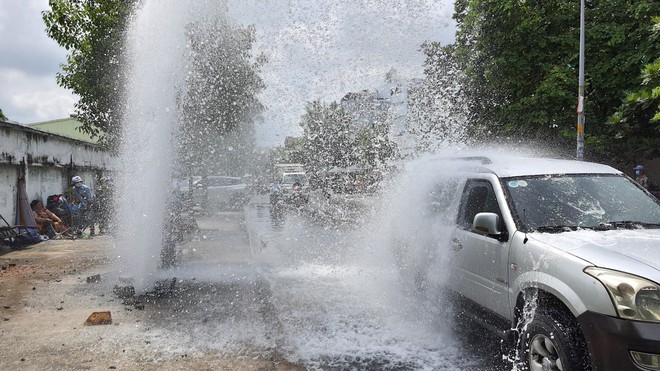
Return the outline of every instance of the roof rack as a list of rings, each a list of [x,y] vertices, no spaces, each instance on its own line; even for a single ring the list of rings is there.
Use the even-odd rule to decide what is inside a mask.
[[[478,161],[485,165],[488,164],[492,164],[492,162],[488,157],[484,156],[468,156],[464,157],[453,157],[452,159],[456,160],[471,161]]]

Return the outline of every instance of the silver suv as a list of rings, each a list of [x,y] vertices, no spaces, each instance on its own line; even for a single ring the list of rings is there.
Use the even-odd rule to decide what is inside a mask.
[[[428,215],[449,215],[450,226],[443,235],[448,239],[446,246],[436,244],[439,255],[449,260],[446,286],[459,303],[462,312],[513,341],[523,369],[542,370],[660,370],[660,202],[623,173],[605,165],[577,161],[530,158],[503,159],[482,157],[445,159],[437,163],[437,171],[454,174],[426,190]],[[445,165],[459,163],[461,171],[449,171]],[[429,265],[432,260],[423,258],[420,263]]]

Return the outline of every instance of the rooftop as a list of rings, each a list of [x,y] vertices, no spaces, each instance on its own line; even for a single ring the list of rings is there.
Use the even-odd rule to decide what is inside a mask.
[[[465,159],[478,165],[479,171],[492,172],[500,177],[527,176],[554,174],[621,174],[620,171],[606,165],[596,163],[572,160],[544,158],[510,157],[478,157],[470,157]]]

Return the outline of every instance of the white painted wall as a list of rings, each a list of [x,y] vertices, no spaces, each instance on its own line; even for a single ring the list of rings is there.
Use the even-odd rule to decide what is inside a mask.
[[[19,125],[0,122],[0,213],[12,226],[15,218],[17,182],[19,176],[24,168],[26,181],[26,189],[29,200],[40,199],[45,203],[48,195],[64,193],[70,183],[71,176],[80,175],[87,184],[93,187],[97,176],[108,170],[110,162],[110,156],[96,145],[45,132]],[[5,224],[0,220],[0,227]]]

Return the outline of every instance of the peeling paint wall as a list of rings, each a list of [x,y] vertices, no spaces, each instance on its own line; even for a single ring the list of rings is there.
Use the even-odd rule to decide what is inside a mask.
[[[0,164],[0,214],[11,224],[13,223],[16,204],[17,170],[12,167],[10,167]],[[5,226],[4,222],[0,220],[0,226]]]
[[[40,199],[45,203],[48,195],[64,193],[69,185],[71,177],[75,175],[81,176],[87,184],[93,187],[96,177],[109,170],[110,156],[96,145],[10,123],[0,122],[0,213],[12,226],[15,217],[17,180],[21,174],[25,173],[27,195],[30,200]],[[5,223],[0,221],[0,226]]]

